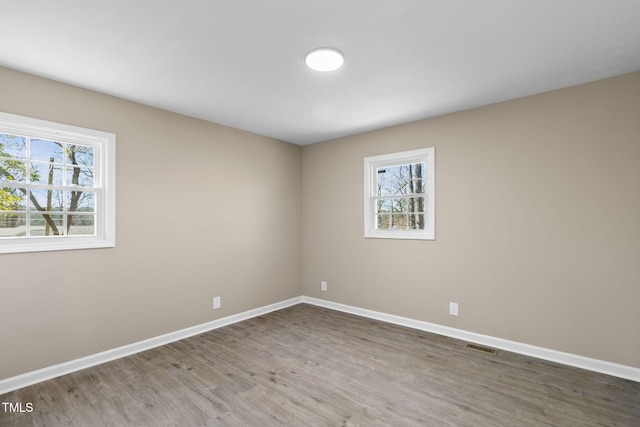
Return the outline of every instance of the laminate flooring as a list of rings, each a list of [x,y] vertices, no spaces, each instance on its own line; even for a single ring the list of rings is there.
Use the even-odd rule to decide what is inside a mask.
[[[465,348],[466,342],[309,305],[300,304],[134,355],[34,385],[0,396],[0,402],[33,403],[33,413],[5,413],[0,406],[0,426],[6,426],[375,426],[640,426],[640,383],[591,372],[502,351],[491,355]]]

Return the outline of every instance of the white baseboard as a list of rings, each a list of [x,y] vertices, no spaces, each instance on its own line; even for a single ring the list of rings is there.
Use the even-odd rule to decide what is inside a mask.
[[[545,360],[597,372],[634,381],[640,382],[640,369],[632,367],[554,350],[480,334],[440,325],[375,311],[356,307],[311,297],[303,296],[302,302],[377,320],[450,337]]]
[[[0,381],[0,395],[47,380],[137,353],[167,344],[238,322],[301,303],[303,297],[296,297],[287,300],[226,317],[152,338],[66,362],[5,379]]]
[[[305,303],[369,318],[484,345],[529,356],[635,381],[640,382],[640,369],[521,343],[412,319],[310,297],[300,296],[276,303],[159,336],[63,363],[12,377],[0,381],[0,395],[31,385],[157,347],[235,323],[301,303]]]

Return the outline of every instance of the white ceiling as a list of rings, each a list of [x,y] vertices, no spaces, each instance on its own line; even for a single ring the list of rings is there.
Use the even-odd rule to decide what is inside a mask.
[[[0,65],[298,144],[312,143],[640,70],[640,0],[154,0],[0,0]],[[347,59],[343,68],[330,74],[307,70],[302,57],[312,48],[329,46],[341,50]]]

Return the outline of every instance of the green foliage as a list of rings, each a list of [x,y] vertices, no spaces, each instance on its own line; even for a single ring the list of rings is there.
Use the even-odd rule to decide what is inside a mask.
[[[0,211],[11,211],[20,210],[24,203],[23,196],[17,189],[13,188],[6,188],[0,187]]]

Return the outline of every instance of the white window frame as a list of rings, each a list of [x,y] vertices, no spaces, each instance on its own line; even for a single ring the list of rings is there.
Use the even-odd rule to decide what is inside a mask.
[[[87,236],[38,236],[10,237],[0,238],[0,254],[7,253],[33,252],[101,248],[115,247],[116,239],[115,215],[116,211],[115,182],[115,147],[116,139],[115,134],[37,119],[18,115],[0,112],[0,133],[52,140],[57,142],[90,146],[94,147],[94,186],[91,191],[95,191],[96,218],[95,225],[95,235]]]
[[[426,148],[368,157],[364,158],[364,238],[410,239],[427,240],[435,240],[435,147]],[[424,163],[426,168],[425,213],[425,229],[398,230],[376,229],[377,224],[375,217],[376,204],[375,199],[377,195],[376,180],[377,169],[383,167],[391,167],[411,163]]]

